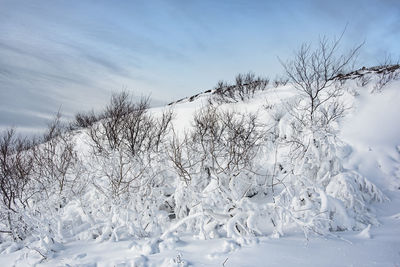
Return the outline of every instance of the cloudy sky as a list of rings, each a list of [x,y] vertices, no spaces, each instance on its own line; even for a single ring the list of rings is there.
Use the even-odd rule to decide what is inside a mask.
[[[303,42],[316,41],[321,34],[330,37],[339,35],[347,25],[347,29],[342,43],[344,49],[366,41],[358,60],[360,65],[377,65],[387,53],[394,58],[400,58],[400,0],[311,1],[253,1],[247,0],[233,1],[192,1],[182,0],[161,1],[49,0],[32,1],[0,0],[0,127],[15,126],[22,130],[41,129],[45,124],[47,119],[60,109],[68,117],[78,111],[101,108],[107,101],[112,91],[130,90],[135,96],[151,95],[154,105],[166,102],[212,88],[220,80],[232,80],[237,73],[250,71],[273,78],[283,72],[277,57],[285,59]]]

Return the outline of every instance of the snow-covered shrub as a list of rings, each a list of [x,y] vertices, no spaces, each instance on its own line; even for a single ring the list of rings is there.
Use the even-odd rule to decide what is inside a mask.
[[[244,198],[251,198],[258,194],[263,193],[263,184],[256,173],[259,168],[255,163],[255,157],[259,155],[261,142],[263,137],[263,127],[259,123],[256,116],[252,114],[242,114],[230,111],[220,111],[215,107],[209,106],[199,111],[194,117],[193,130],[185,135],[181,142],[176,136],[171,143],[170,156],[173,165],[179,178],[174,195],[175,204],[174,209],[177,219],[184,219],[188,217],[193,217],[191,223],[185,224],[192,230],[205,237],[215,237],[219,235],[218,230],[226,231],[226,222],[238,212],[238,203]],[[219,229],[222,225],[224,229]]]
[[[174,137],[170,145],[169,155],[176,173],[181,178],[176,183],[173,208],[177,221],[170,231],[191,231],[203,238],[226,236],[233,238],[239,242],[247,242],[249,237],[272,234],[278,236],[294,229],[302,229],[306,235],[313,234],[325,235],[332,231],[351,230],[359,230],[367,225],[376,223],[373,213],[369,209],[370,203],[386,199],[378,188],[356,173],[342,167],[342,144],[337,135],[337,122],[345,113],[346,108],[342,101],[344,93],[340,84],[333,84],[318,93],[320,101],[310,117],[311,102],[308,95],[300,94],[283,102],[266,106],[266,111],[273,120],[262,126],[252,114],[240,114],[233,112],[224,112],[213,106],[209,106],[196,113],[194,117],[193,128],[182,137]],[[236,133],[244,133],[252,142],[242,144]]]
[[[281,165],[285,170],[285,180],[280,191],[274,189],[275,209],[279,211],[279,220],[274,224],[281,224],[281,228],[291,222],[303,227],[306,233],[314,232],[321,234],[330,231],[358,229],[366,223],[373,223],[373,219],[364,207],[370,201],[384,199],[382,194],[374,185],[361,186],[368,182],[359,175],[354,174],[352,179],[342,179],[343,186],[334,186],[338,181],[339,177],[348,177],[348,171],[344,169],[337,154],[338,141],[336,136],[337,128],[336,122],[345,115],[346,107],[342,99],[344,94],[343,83],[336,79],[345,71],[361,46],[353,48],[347,55],[337,55],[340,38],[330,42],[324,37],[314,51],[309,44],[302,45],[295,55],[294,59],[283,64],[291,83],[299,92],[297,100],[287,105],[288,116],[280,121],[278,146],[282,160]],[[376,198],[366,200],[364,194],[374,194]],[[351,204],[351,199],[362,200],[360,205]],[[290,152],[285,156],[283,147],[287,147]],[[283,177],[277,179],[282,181]]]
[[[107,108],[105,112],[107,118],[103,120],[99,123],[91,127],[89,133],[93,159],[93,168],[97,172],[93,175],[107,178],[105,179],[95,179],[94,183],[99,190],[101,192],[113,199],[128,198],[145,186],[155,183],[153,177],[155,169],[152,164],[160,158],[162,153],[156,154],[159,150],[169,130],[169,124],[172,118],[172,113],[169,111],[164,113],[161,118],[156,119],[147,113],[149,103],[147,99],[143,99],[137,104],[132,103],[125,92],[121,94],[113,96],[110,104]]]
[[[64,206],[75,197],[82,194],[86,182],[81,175],[84,171],[74,148],[75,144],[70,133],[63,132],[60,122],[60,118],[58,115],[55,120],[50,124],[42,139],[29,140],[17,137],[13,131],[6,132],[1,141],[1,173],[2,189],[1,196],[3,201],[0,210],[2,239],[7,240],[9,235],[15,242],[24,242],[27,246],[33,242],[39,242],[33,249],[45,257],[50,252],[55,250],[61,240],[59,225]]]
[[[356,172],[350,172],[343,168],[339,150],[342,145],[336,134],[336,121],[339,117],[329,121],[324,121],[324,127],[312,127],[312,122],[308,117],[308,110],[296,107],[292,104],[285,106],[294,108],[284,118],[279,120],[277,145],[280,152],[278,156],[280,165],[284,171],[277,174],[276,180],[284,182],[278,184],[274,190],[274,199],[273,208],[275,212],[272,216],[277,233],[281,234],[292,225],[302,228],[306,234],[315,233],[324,235],[330,231],[355,230],[363,229],[366,225],[377,223],[369,209],[369,204],[375,201],[380,202],[386,198],[378,188]],[[330,98],[330,102],[340,101],[339,96]],[[323,109],[325,105],[332,105],[327,101],[319,106]],[[297,105],[305,105],[300,100]]]
[[[136,236],[143,236],[157,233],[161,223],[166,217],[160,207],[164,206],[168,198],[168,190],[163,190],[168,184],[163,166],[166,159],[164,151],[165,138],[170,129],[170,122],[173,115],[171,111],[165,111],[158,119],[148,113],[148,99],[143,99],[137,104],[132,103],[127,94],[123,93],[113,96],[110,104],[105,111],[106,118],[97,124],[93,125],[89,131],[91,151],[89,152],[92,183],[97,193],[100,194],[95,203],[103,207],[97,212],[99,220],[103,220],[109,229],[125,227],[135,228],[135,231],[127,231]],[[108,230],[103,227],[101,231],[102,238],[109,237]],[[104,221],[104,218],[117,218],[120,215],[124,220]],[[89,210],[96,208],[92,206]]]

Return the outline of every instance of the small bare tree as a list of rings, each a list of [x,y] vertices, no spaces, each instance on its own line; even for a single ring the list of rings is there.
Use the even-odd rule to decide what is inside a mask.
[[[353,63],[363,43],[353,48],[346,54],[338,55],[343,32],[340,37],[331,41],[327,37],[322,37],[319,41],[317,48],[312,49],[311,45],[306,43],[301,46],[295,53],[294,59],[286,62],[281,62],[290,81],[296,89],[306,96],[307,103],[304,109],[308,114],[308,122],[311,127],[315,127],[330,121],[330,118],[336,118],[341,114],[329,115],[326,120],[327,115],[320,116],[321,109],[334,111],[339,113],[343,113],[343,108],[339,107],[335,103],[335,99],[341,95],[342,91],[340,86],[334,85],[336,79],[345,73]],[[337,106],[333,108],[326,108],[326,104],[333,103]],[[325,118],[323,123],[321,118]]]

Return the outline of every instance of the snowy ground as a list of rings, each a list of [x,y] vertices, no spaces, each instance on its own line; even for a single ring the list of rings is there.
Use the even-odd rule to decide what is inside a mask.
[[[327,238],[311,238],[307,241],[302,233],[285,236],[278,239],[270,238],[261,238],[258,243],[246,245],[242,247],[230,240],[194,240],[188,237],[182,237],[175,247],[152,255],[143,256],[144,251],[138,251],[131,247],[131,241],[111,242],[98,243],[94,242],[75,241],[64,245],[64,249],[55,255],[54,258],[36,266],[149,266],[185,266],[185,264],[196,266],[223,266],[250,266],[396,266],[400,266],[400,213],[395,213],[399,211],[400,200],[398,193],[391,196],[392,202],[379,210],[381,226],[372,228],[368,231],[340,233]],[[1,266],[33,266],[41,257],[34,252],[25,249],[14,253],[0,256]]]
[[[340,137],[352,147],[343,158],[345,169],[356,170],[378,186],[391,201],[372,205],[380,225],[368,227],[362,231],[354,232],[333,232],[330,236],[324,237],[312,236],[307,240],[302,232],[291,232],[279,238],[267,237],[255,239],[249,244],[241,245],[229,239],[200,240],[190,236],[171,236],[158,246],[156,240],[121,240],[117,242],[108,241],[104,242],[71,240],[65,244],[46,260],[37,251],[27,248],[18,249],[10,247],[0,254],[0,266],[161,266],[326,266],[400,266],[400,128],[399,124],[400,106],[400,83],[394,83],[379,94],[370,95],[366,90],[357,97],[352,113],[342,124]],[[194,111],[192,102],[177,105],[177,123],[181,129],[189,125],[187,119]],[[251,105],[237,104],[238,109],[254,110],[266,103],[264,97],[253,101]],[[281,88],[280,96],[288,94]],[[279,97],[276,98],[269,98],[279,102]],[[200,99],[197,106],[201,106]]]

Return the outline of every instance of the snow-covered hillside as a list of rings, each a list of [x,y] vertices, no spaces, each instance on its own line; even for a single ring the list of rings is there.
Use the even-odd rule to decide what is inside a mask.
[[[134,109],[128,125],[140,125],[143,131],[120,129],[124,139],[111,141],[107,134],[109,117],[88,128],[76,130],[66,138],[56,137],[54,166],[61,167],[68,145],[76,158],[68,162],[64,172],[51,170],[32,172],[40,178],[47,174],[47,182],[26,184],[39,195],[29,199],[25,206],[15,204],[17,211],[11,219],[6,211],[2,213],[1,229],[7,229],[8,221],[19,222],[19,230],[9,229],[23,240],[12,240],[6,230],[0,240],[0,266],[283,266],[400,266],[400,104],[400,74],[382,84],[382,69],[364,69],[336,79],[326,91],[332,94],[317,103],[319,108],[310,116],[308,99],[289,83],[260,86],[243,98],[223,95],[210,91],[163,107],[146,110]],[[45,151],[53,147],[50,140],[38,146]]]

